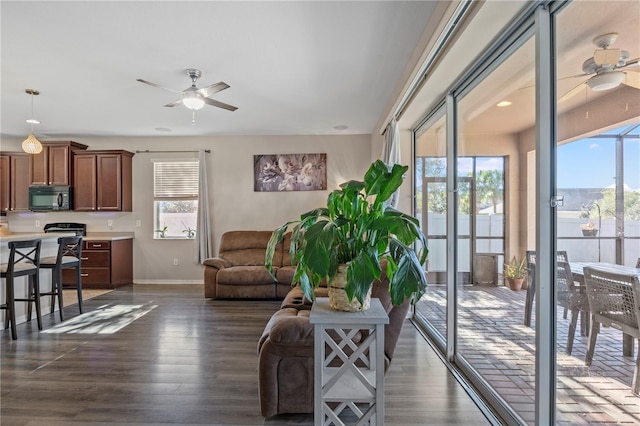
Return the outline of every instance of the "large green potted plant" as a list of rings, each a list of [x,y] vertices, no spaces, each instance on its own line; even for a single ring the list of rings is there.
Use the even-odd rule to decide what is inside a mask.
[[[351,180],[340,185],[340,189],[334,191],[329,194],[326,207],[317,208],[301,215],[299,220],[287,222],[273,232],[266,251],[265,265],[273,276],[272,262],[276,247],[283,239],[286,232],[291,228],[291,238],[290,251],[292,262],[296,267],[293,282],[299,283],[307,299],[314,300],[314,290],[325,278],[329,284],[335,279],[340,265],[346,265],[346,284],[344,288],[350,302],[354,298],[363,306],[374,281],[380,278],[382,270],[381,261],[386,259],[386,273],[390,283],[389,288],[393,304],[400,305],[407,298],[413,297],[412,303],[417,302],[425,294],[427,283],[424,267],[428,253],[425,237],[420,228],[418,220],[385,204],[402,183],[409,166],[394,165],[391,169],[379,160],[370,166],[362,181]]]

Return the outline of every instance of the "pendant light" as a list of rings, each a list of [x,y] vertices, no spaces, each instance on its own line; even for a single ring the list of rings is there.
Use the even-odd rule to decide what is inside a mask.
[[[29,154],[37,154],[41,152],[43,148],[40,142],[33,133],[33,125],[41,123],[35,119],[33,111],[34,111],[33,104],[33,97],[39,95],[39,91],[32,89],[26,89],[25,92],[31,95],[31,118],[25,121],[31,124],[31,131],[28,137],[22,143],[22,147],[23,151]]]

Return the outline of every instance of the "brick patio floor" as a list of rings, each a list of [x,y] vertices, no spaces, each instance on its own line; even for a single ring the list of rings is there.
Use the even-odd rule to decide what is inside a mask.
[[[503,286],[465,286],[459,293],[458,313],[459,317],[458,351],[499,394],[529,424],[534,424],[535,366],[535,311],[532,321],[533,329],[523,325],[526,290],[514,292]],[[635,364],[635,357],[622,356],[622,333],[618,330],[601,327],[591,368],[584,365],[588,337],[576,332],[572,356],[565,353],[570,316],[563,320],[563,311],[559,307],[557,327],[558,344],[557,359],[557,424],[566,425],[640,424],[640,397],[631,394],[631,385]],[[443,286],[430,285],[424,299],[416,307],[444,336],[445,330],[445,294]],[[638,351],[636,338],[634,354]]]

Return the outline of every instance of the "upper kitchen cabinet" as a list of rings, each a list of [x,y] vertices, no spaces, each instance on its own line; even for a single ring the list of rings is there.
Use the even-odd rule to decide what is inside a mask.
[[[132,159],[134,153],[122,150],[114,150],[92,151],[75,151],[73,156],[74,172],[73,186],[74,190],[74,211],[132,211]]]
[[[86,150],[88,146],[71,141],[57,141],[55,142],[42,142],[43,148],[42,153],[32,155],[31,168],[31,185],[55,185],[66,186],[71,185],[73,181],[74,171],[72,165],[72,153],[78,150]]]
[[[0,209],[2,212],[13,211],[27,211],[29,208],[28,193],[28,189],[30,182],[30,155],[22,152],[17,153],[0,153]]]

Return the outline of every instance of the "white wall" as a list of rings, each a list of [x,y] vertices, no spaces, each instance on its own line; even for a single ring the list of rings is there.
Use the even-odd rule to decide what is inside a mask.
[[[163,150],[196,150],[203,147],[212,151],[207,158],[210,209],[214,252],[217,253],[220,236],[224,231],[246,229],[271,230],[311,209],[325,204],[328,193],[347,179],[361,179],[371,162],[378,154],[372,155],[372,135],[351,135],[339,136],[305,135],[301,136],[214,136],[208,137],[108,138],[73,138],[74,141],[88,145],[90,149]],[[203,281],[202,267],[193,263],[196,243],[192,240],[153,240],[153,169],[150,159],[163,157],[176,158],[198,157],[194,154],[141,153],[133,156],[133,211],[117,213],[58,212],[54,213],[9,213],[7,217],[10,231],[15,232],[41,231],[45,223],[67,221],[87,223],[89,232],[135,232],[134,249],[134,283],[199,283]],[[274,192],[262,193],[253,191],[253,155],[283,153],[327,153],[328,190],[279,193]],[[19,151],[20,141],[2,140],[2,151]],[[173,266],[173,258],[179,258],[179,266]],[[107,225],[107,220],[114,221],[111,230]],[[141,220],[141,227],[136,227],[136,220]],[[40,223],[39,228],[34,227],[37,219]]]

